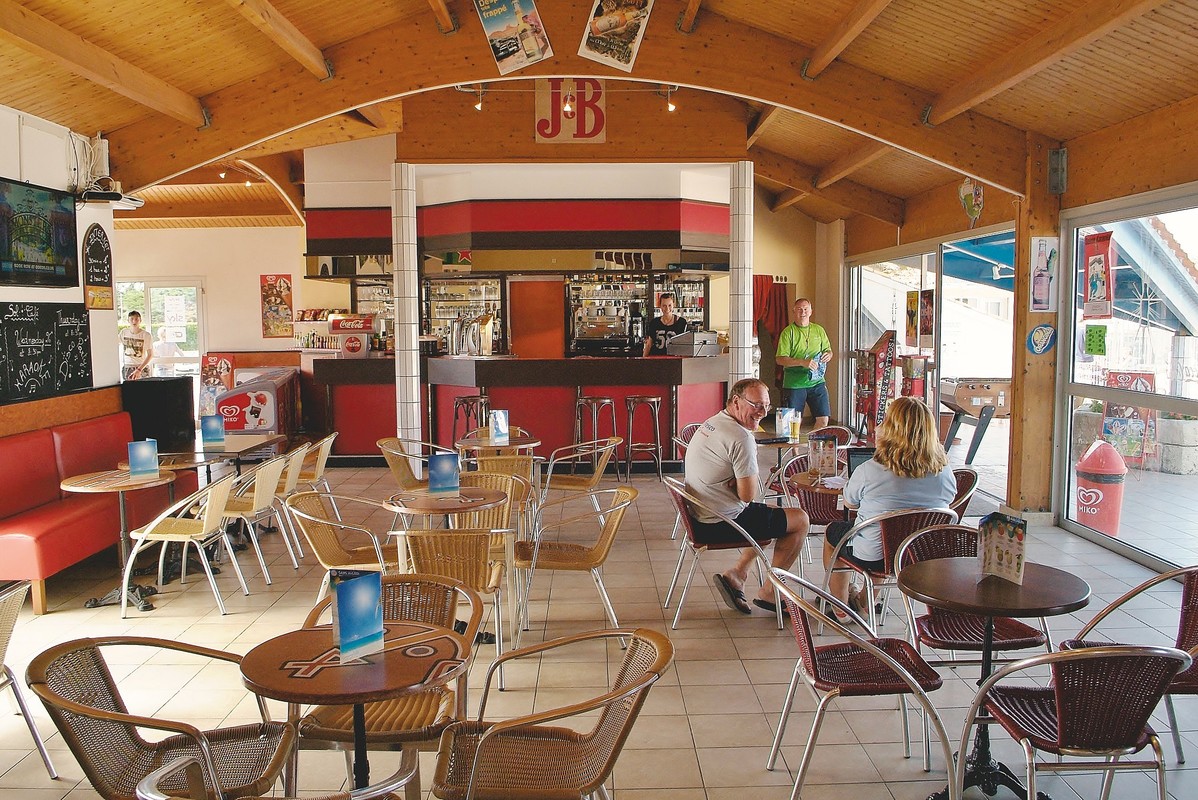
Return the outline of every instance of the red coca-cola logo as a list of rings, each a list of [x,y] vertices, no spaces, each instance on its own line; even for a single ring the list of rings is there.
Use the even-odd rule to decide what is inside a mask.
[[[364,346],[360,337],[347,337],[345,344],[345,348],[347,352],[354,353],[360,352]]]
[[[331,321],[331,330],[336,331],[348,330],[353,331],[365,330],[367,326],[367,320],[364,318],[339,318]]]

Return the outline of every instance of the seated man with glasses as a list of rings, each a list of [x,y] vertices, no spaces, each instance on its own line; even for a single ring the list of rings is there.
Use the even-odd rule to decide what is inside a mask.
[[[732,386],[726,408],[707,420],[695,433],[686,451],[684,466],[686,488],[708,507],[734,520],[757,541],[774,540],[772,565],[789,570],[797,557],[809,527],[808,515],[801,509],[773,507],[754,501],[759,492],[757,448],[753,433],[770,410],[768,387],[758,379],[745,379]],[[735,567],[712,578],[729,608],[750,615],[751,608],[742,589],[755,554],[753,548],[745,547]],[[705,519],[701,509],[695,519],[695,538],[704,545],[743,542],[741,535],[726,523],[715,517]],[[758,592],[752,604],[774,613],[776,600],[768,581]]]

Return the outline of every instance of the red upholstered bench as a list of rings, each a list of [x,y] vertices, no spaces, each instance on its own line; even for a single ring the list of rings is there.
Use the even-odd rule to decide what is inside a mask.
[[[74,423],[0,438],[0,579],[31,580],[34,613],[46,612],[45,580],[54,574],[118,542],[120,526],[117,495],[113,494],[73,494],[62,492],[59,485],[64,478],[88,472],[115,468],[127,455],[127,443],[133,439],[129,414],[122,412]],[[145,524],[170,503],[167,486],[126,493],[130,528]],[[179,498],[197,489],[195,471],[178,472],[174,488]]]

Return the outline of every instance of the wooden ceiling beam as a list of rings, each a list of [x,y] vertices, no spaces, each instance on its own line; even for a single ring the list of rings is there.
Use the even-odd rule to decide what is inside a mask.
[[[766,130],[770,125],[777,121],[782,111],[779,107],[773,106],[769,106],[762,111],[753,122],[747,136],[746,145],[746,149],[753,147],[758,139]]]
[[[770,209],[772,212],[776,213],[797,203],[810,195],[810,192],[792,188],[789,188],[776,195],[771,204]]]
[[[255,173],[276,189],[294,217],[302,223],[303,219],[303,195],[301,187],[294,179],[294,175],[298,174],[302,175],[302,166],[297,170],[292,158],[286,154],[276,154],[258,157],[252,162],[242,159],[237,160],[239,165]]]
[[[842,156],[819,170],[814,181],[815,188],[824,188],[844,178],[879,158],[891,150],[890,146],[881,142],[871,141]]]
[[[345,114],[316,122],[291,132],[283,134],[237,152],[239,158],[254,159],[267,155],[291,152],[308,148],[343,142],[370,138],[388,133],[399,133],[402,129],[402,125],[379,129],[365,122],[356,114]]]
[[[359,107],[355,110],[365,121],[380,131],[403,131],[403,100],[394,100]]]
[[[761,53],[769,53],[772,65],[800,64],[811,52],[804,46],[714,14],[708,14],[690,36],[667,32],[654,48],[643,48],[637,60],[637,79],[647,83],[678,83],[740,98],[752,98],[820,119],[873,138],[990,185],[1020,194],[1025,190],[1026,139],[1023,131],[972,111],[935,128],[921,125],[921,114],[933,95],[843,62],[816,81],[798,80],[792,68],[762,69]],[[301,80],[295,69],[273,69],[205,96],[205,102],[216,114],[213,129],[201,136],[167,120],[146,119],[126,126],[108,136],[114,172],[133,190],[365,104],[438,86],[485,82],[494,78],[494,57],[479,36],[442,37],[430,15],[412,17],[355,37],[327,49],[338,66],[338,80],[320,83]],[[525,78],[560,75],[612,77],[599,66],[569,51],[521,70]],[[545,3],[540,9],[546,29],[581,30],[590,8],[570,3]],[[481,23],[472,14],[458,21],[466,31],[481,33]],[[494,140],[495,155],[501,155],[506,143]]]
[[[839,21],[831,32],[816,48],[811,57],[803,62],[801,73],[804,78],[813,79],[820,75],[883,10],[890,4],[891,0],[858,0],[857,4]]]
[[[443,34],[455,33],[458,29],[458,25],[456,20],[448,8],[445,0],[428,0],[439,30]]]
[[[268,38],[319,79],[326,80],[334,76],[333,64],[326,59],[322,51],[285,16],[280,12],[267,0],[226,0],[230,5],[239,12]]]
[[[762,148],[754,148],[748,153],[755,165],[755,175],[807,194],[811,197],[831,202],[851,212],[859,213],[898,226],[903,224],[905,213],[905,203],[901,198],[846,180],[837,183],[822,189],[815,189],[814,182],[818,169]]]
[[[0,38],[9,41],[24,50],[58,65],[86,79],[167,116],[194,129],[205,128],[209,123],[208,115],[200,100],[89,42],[10,0],[0,0]]]
[[[1041,29],[1019,46],[981,66],[962,65],[963,71],[971,76],[937,96],[925,110],[924,119],[930,125],[939,125],[976,106],[1111,32],[1128,21],[1164,4],[1165,0],[1093,0],[1051,26]]]
[[[680,33],[689,34],[693,32],[696,22],[697,15],[702,4],[702,0],[687,0],[686,5],[680,14],[676,23],[676,28]]]
[[[290,213],[284,200],[278,196],[267,198],[242,198],[232,197],[228,199],[196,201],[167,201],[154,199],[151,191],[145,193],[146,205],[136,210],[114,212],[114,219],[183,219],[209,217],[242,217],[275,216]]]

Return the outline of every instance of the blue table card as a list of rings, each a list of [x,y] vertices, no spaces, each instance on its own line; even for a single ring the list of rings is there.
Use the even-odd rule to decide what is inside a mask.
[[[225,428],[224,417],[219,414],[200,416],[201,437],[204,447],[212,447],[223,446],[225,442]]]
[[[430,454],[428,462],[429,494],[451,494],[455,495],[459,493],[459,479],[460,467],[457,453],[438,453]]]
[[[157,443],[155,439],[148,439],[144,441],[129,442],[128,448],[129,473],[132,478],[147,478],[159,476],[159,465],[157,449]]]
[[[498,444],[508,444],[510,428],[509,430],[508,411],[504,410],[492,410],[490,413],[490,423],[491,437],[492,441]]]
[[[381,602],[381,573],[376,571],[334,569],[330,571],[334,586],[333,615],[334,643],[339,645],[341,663],[346,663],[368,654],[380,651],[383,646],[383,616]]]

